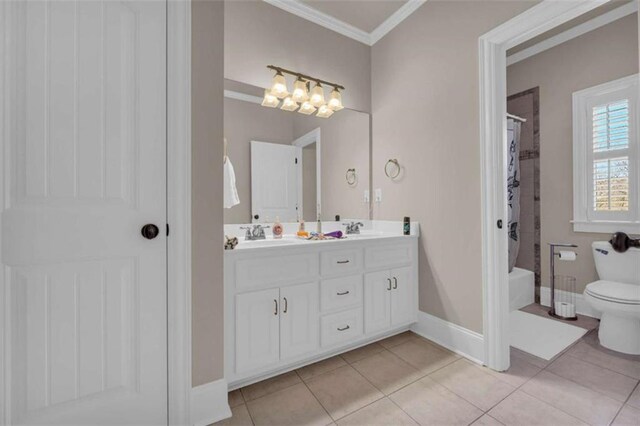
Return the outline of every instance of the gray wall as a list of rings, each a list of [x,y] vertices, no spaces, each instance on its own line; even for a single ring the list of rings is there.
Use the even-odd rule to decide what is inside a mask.
[[[223,138],[223,57],[224,3],[220,1],[195,0],[192,4],[192,194],[192,385],[197,386],[223,377],[223,259],[221,230],[223,225],[222,201],[223,197],[222,176]]]
[[[224,66],[226,78],[261,87],[269,87],[273,74],[265,66],[270,64],[290,69],[344,85],[343,101],[346,107],[368,112],[371,106],[370,97],[370,47],[312,23],[261,1],[227,1],[225,8],[225,46],[234,46],[225,50]]]
[[[531,2],[467,1],[433,2],[429,1],[372,47],[373,187],[382,189],[384,202],[374,205],[374,219],[401,220],[404,215],[421,223],[420,255],[420,310],[475,331],[482,332],[481,198],[480,177],[478,37],[532,6]],[[383,173],[384,163],[391,158],[397,158],[404,169],[400,179],[391,182]]]
[[[574,262],[556,262],[556,273],[571,275],[577,278],[577,292],[582,293],[587,283],[598,280],[591,251],[592,241],[609,239],[609,234],[575,233],[570,222],[573,218],[572,97],[573,92],[638,73],[638,17],[633,14],[513,65],[508,68],[508,93],[513,94],[536,86],[540,86],[540,169],[542,280],[543,286],[548,286],[550,275],[547,243],[552,241],[578,244],[578,259]]]

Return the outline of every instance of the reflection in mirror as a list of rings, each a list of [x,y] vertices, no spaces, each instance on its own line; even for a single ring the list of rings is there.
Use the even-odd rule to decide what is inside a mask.
[[[320,118],[261,106],[263,89],[226,79],[225,84],[224,117],[225,137],[228,142],[227,152],[229,161],[233,164],[240,203],[224,211],[225,224],[252,223],[273,223],[278,217],[281,222],[294,222],[301,218],[307,221],[315,221],[319,216],[323,221],[334,220],[337,214],[344,218],[369,218],[369,203],[364,203],[364,192],[369,191],[370,119],[368,114],[346,108],[329,118]],[[350,168],[358,171],[356,183],[350,185],[345,177]]]

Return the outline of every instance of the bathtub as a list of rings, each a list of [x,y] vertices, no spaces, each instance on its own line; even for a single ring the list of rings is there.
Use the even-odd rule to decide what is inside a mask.
[[[509,293],[510,311],[518,310],[527,305],[534,303],[535,299],[535,277],[534,272],[524,269],[515,267],[510,274],[509,272]]]

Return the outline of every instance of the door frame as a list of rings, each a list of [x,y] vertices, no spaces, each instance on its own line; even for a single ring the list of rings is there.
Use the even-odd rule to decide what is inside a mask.
[[[506,228],[498,229],[497,220],[505,221],[507,217],[506,171],[507,155],[507,126],[506,51],[513,47],[581,15],[609,1],[605,0],[565,1],[546,0],[479,37],[480,126],[482,209],[482,250],[483,320],[485,355],[485,364],[494,370],[503,371],[510,367],[510,351],[508,337],[509,298],[508,293],[508,241]]]
[[[321,159],[321,128],[318,127],[298,138],[293,141],[292,145],[300,148],[300,166],[298,169],[298,204],[302,213],[300,214],[301,218],[304,216],[303,191],[302,166],[302,150],[307,146],[313,143],[316,143],[316,207],[318,212],[322,213],[321,186],[322,188]]]
[[[191,363],[191,122],[191,0],[167,0],[167,52],[166,56],[167,70],[167,223],[171,224],[171,238],[167,238],[167,342],[168,424],[173,425],[190,425]],[[2,309],[0,317],[0,384],[0,424],[9,424],[9,390],[6,385],[8,350],[8,333],[5,329],[7,309]],[[8,131],[5,125],[5,112],[9,111],[6,93],[8,86],[7,68],[0,68],[0,164],[4,164]],[[0,28],[8,28],[7,24],[10,17],[9,2],[0,2]],[[6,276],[0,271],[0,306],[6,307]],[[0,57],[6,58],[5,44],[8,30],[0,31]],[[7,183],[4,179],[4,173],[0,173],[0,202],[4,203]],[[8,67],[7,61],[3,60],[4,67]]]

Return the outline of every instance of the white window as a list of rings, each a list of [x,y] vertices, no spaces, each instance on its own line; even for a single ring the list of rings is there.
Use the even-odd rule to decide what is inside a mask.
[[[638,105],[639,91],[638,74],[625,78],[573,93],[574,216],[574,232],[598,232],[609,233],[620,231],[631,233],[640,233],[640,135],[640,121]]]

